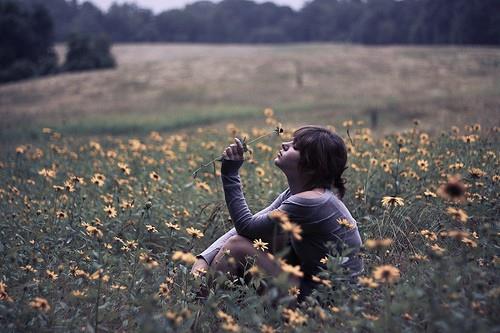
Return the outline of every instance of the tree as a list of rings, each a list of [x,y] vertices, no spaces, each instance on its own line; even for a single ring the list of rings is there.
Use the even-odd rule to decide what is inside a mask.
[[[73,33],[68,40],[68,49],[65,62],[62,68],[66,71],[79,71],[97,69],[112,68],[116,66],[116,63],[110,51],[111,45],[109,39],[103,36],[92,38],[88,35]]]
[[[46,9],[42,6],[38,5],[30,9],[23,6],[13,1],[6,1],[2,0],[0,3],[0,36],[0,78],[0,82],[5,82],[18,80],[53,73],[57,71],[57,58],[53,48],[53,30],[52,21]]]

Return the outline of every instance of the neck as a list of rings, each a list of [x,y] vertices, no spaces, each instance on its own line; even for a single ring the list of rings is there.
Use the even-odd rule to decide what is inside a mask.
[[[292,195],[303,192],[307,190],[306,187],[307,183],[306,180],[304,180],[298,177],[287,177],[290,192]]]

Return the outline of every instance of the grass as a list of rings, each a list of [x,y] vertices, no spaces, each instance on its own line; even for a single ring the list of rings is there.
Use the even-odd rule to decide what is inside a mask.
[[[359,332],[450,332],[463,331],[492,332],[499,326],[498,244],[499,140],[499,50],[486,48],[370,47],[323,44],[280,46],[144,45],[118,45],[113,48],[120,66],[116,70],[69,74],[0,86],[0,256],[5,259],[0,267],[0,326],[4,332],[34,331],[249,332],[322,332],[326,331]],[[356,220],[364,245],[361,253],[367,271],[357,284],[346,284],[335,250],[326,257],[328,267],[319,274],[320,287],[304,304],[296,305],[284,273],[275,279],[254,272],[248,284],[213,271],[196,277],[189,273],[194,257],[232,226],[223,199],[217,166],[203,169],[195,181],[190,175],[199,165],[218,156],[235,135],[253,138],[272,130],[279,120],[286,129],[283,140],[289,140],[293,129],[306,123],[334,126],[349,147],[348,190],[344,202]],[[282,139],[266,138],[240,170],[247,201],[254,212],[268,205],[287,185],[284,175],[271,163]],[[382,205],[381,200],[389,195],[401,198],[402,205]],[[262,108],[272,106],[276,118],[262,119]],[[297,62],[302,73],[303,86],[297,86]],[[460,189],[456,199],[446,195],[452,187]],[[196,296],[202,287],[210,292],[205,299]],[[196,228],[202,237],[191,236],[188,228]],[[257,293],[260,285],[268,286],[264,296]]]
[[[46,130],[38,140],[4,151],[0,156],[0,251],[5,263],[0,268],[0,324],[5,332],[30,331],[139,331],[252,332],[271,328],[276,331],[304,332],[329,330],[382,332],[397,331],[421,332],[492,331],[498,324],[498,257],[496,253],[499,207],[498,200],[498,128],[482,127],[478,124],[445,131],[445,135],[430,135],[415,125],[410,130],[376,139],[366,127],[329,122],[341,132],[349,125],[351,139],[343,137],[349,148],[348,191],[344,201],[356,219],[364,244],[362,255],[366,271],[358,285],[347,284],[338,266],[335,250],[326,257],[327,267],[318,276],[321,285],[304,303],[296,305],[286,280],[286,272],[274,279],[254,272],[248,284],[240,283],[232,277],[211,271],[196,277],[189,273],[194,257],[232,226],[224,206],[219,177],[211,167],[202,170],[194,181],[190,173],[199,165],[217,155],[235,135],[257,137],[272,129],[278,119],[257,120],[254,127],[201,127],[173,133],[83,137]],[[253,145],[253,154],[240,171],[247,201],[254,212],[263,208],[286,187],[286,179],[271,162],[281,139],[268,138],[262,142],[271,147]],[[446,195],[448,186],[459,186],[449,177],[457,173],[464,190],[453,200]],[[399,196],[402,205],[383,205],[380,200],[386,196]],[[293,129],[286,120],[280,119],[286,128],[283,140],[288,140]],[[209,291],[208,297],[201,299],[196,295],[202,285]],[[257,291],[262,284],[267,286],[268,293],[258,296]],[[197,236],[191,236],[189,228],[195,228]]]
[[[263,108],[270,107],[284,114],[294,110],[291,117],[299,123],[309,123],[317,119],[312,114],[325,118],[366,118],[366,113],[376,108],[381,118],[376,134],[385,134],[407,124],[410,118],[417,115],[425,129],[435,130],[448,125],[449,118],[454,117],[456,124],[475,122],[486,124],[497,120],[496,112],[500,106],[498,91],[500,72],[498,64],[499,50],[490,48],[368,47],[337,44],[305,44],[280,46],[194,45],[161,44],[117,45],[112,48],[120,66],[115,70],[64,74],[57,76],[0,86],[1,141],[5,143],[33,137],[33,133],[46,126],[74,134],[117,133],[143,133],[153,129],[177,129],[212,121],[229,121],[233,118],[251,123]],[[61,56],[65,52],[60,45],[57,50]]]

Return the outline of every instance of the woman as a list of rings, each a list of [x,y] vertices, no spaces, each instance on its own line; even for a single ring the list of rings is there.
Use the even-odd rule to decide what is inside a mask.
[[[363,270],[363,265],[358,253],[362,243],[356,222],[341,200],[345,193],[344,180],[340,177],[346,168],[347,152],[344,142],[338,135],[321,126],[304,126],[294,132],[292,141],[282,143],[282,147],[274,161],[275,165],[282,170],[288,181],[289,187],[275,199],[271,205],[255,215],[251,214],[244,197],[238,171],[243,163],[243,146],[238,139],[224,150],[221,174],[227,207],[235,227],[222,236],[199,255],[193,267],[192,272],[210,267],[223,272],[229,272],[242,276],[246,256],[255,256],[257,265],[267,273],[276,276],[281,272],[280,266],[265,253],[254,248],[252,241],[259,238],[268,243],[275,253],[290,244],[290,251],[284,259],[291,265],[299,265],[304,274],[301,279],[291,277],[290,282],[295,285],[300,285],[299,301],[303,300],[317,285],[312,279],[325,265],[320,261],[331,251],[327,246],[333,244],[341,255],[344,248],[350,248],[341,264],[353,277],[359,275]],[[301,226],[302,231],[299,238],[290,236],[278,228],[279,222],[272,218],[274,210],[285,213],[291,221]],[[230,265],[227,249],[238,265]]]

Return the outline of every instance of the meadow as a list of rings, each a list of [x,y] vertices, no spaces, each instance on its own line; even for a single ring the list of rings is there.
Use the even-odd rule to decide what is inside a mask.
[[[234,45],[118,44],[112,48],[118,63],[118,69],[64,74],[51,77],[0,86],[0,142],[15,141],[19,138],[33,140],[37,138],[42,127],[56,128],[60,133],[76,135],[148,133],[152,130],[172,130],[221,122],[244,122],[251,126],[256,124],[264,107],[271,107],[290,123],[335,123],[350,119],[366,121],[371,128],[372,116],[376,117],[374,135],[385,134],[407,127],[413,118],[419,118],[422,128],[439,132],[441,128],[478,122],[498,125],[498,112],[500,105],[500,50],[494,48],[437,47],[372,47],[336,44],[305,44],[256,46]],[[58,46],[57,50],[62,60],[65,51],[63,46]]]
[[[494,332],[500,329],[499,313],[498,252],[499,180],[499,128],[498,123],[499,51],[495,49],[368,47],[312,44],[282,47],[210,46],[153,46],[121,45],[115,48],[120,65],[118,70],[71,74],[1,86],[0,215],[0,325],[5,332],[311,332]],[[246,273],[249,283],[212,271],[193,275],[189,272],[197,255],[232,226],[224,201],[220,175],[220,162],[210,163],[193,177],[193,171],[219,156],[234,137],[262,138],[252,143],[241,172],[246,200],[254,213],[266,206],[287,187],[286,178],[272,162],[283,140],[288,140],[297,126],[310,122],[329,127],[343,137],[349,152],[345,203],[357,221],[364,245],[361,252],[366,271],[354,284],[347,283],[335,251],[322,259],[328,267],[315,277],[320,286],[304,303],[295,304],[299,291],[286,285],[287,274],[300,275],[300,269],[275,258],[285,273],[272,279],[250,262]],[[274,132],[278,125],[285,130],[279,135]],[[264,294],[257,293],[261,286],[267,286]],[[373,124],[373,111],[379,123]]]

